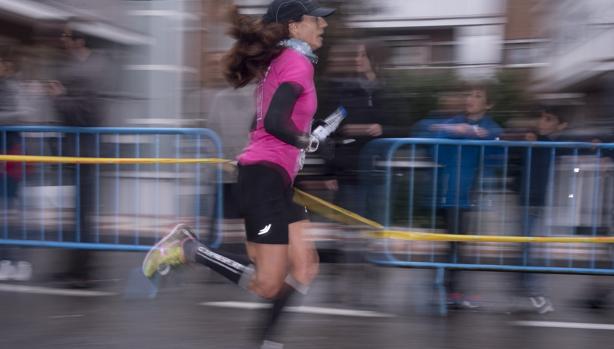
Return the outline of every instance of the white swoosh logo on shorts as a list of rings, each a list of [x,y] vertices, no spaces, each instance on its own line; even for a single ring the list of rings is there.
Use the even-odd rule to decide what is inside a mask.
[[[260,230],[259,231],[258,235],[263,235],[269,232],[272,225],[273,224],[269,224],[267,225],[263,228]]]

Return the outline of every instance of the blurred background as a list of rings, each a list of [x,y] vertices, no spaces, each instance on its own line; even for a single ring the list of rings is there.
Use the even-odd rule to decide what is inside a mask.
[[[387,230],[487,236],[495,239],[461,244],[369,234],[375,230],[326,206],[313,205],[309,233],[318,244],[323,272],[305,303],[312,307],[297,309],[284,336],[289,348],[405,348],[413,345],[440,348],[490,347],[569,348],[610,345],[614,321],[611,310],[614,264],[613,247],[597,238],[611,238],[614,225],[614,98],[614,4],[612,0],[333,0],[320,2],[338,10],[330,19],[316,69],[319,120],[343,104],[350,113],[338,131],[315,153],[309,155],[296,183],[299,188],[383,225]],[[102,164],[46,163],[4,158],[0,164],[0,310],[0,346],[20,348],[161,347],[246,348],[256,315],[250,307],[257,300],[240,292],[204,268],[191,268],[153,284],[140,277],[140,263],[145,251],[177,222],[188,222],[211,247],[242,251],[243,229],[231,190],[237,174],[219,164]],[[243,14],[259,16],[265,12],[268,0],[0,0],[0,154],[107,158],[235,158],[245,146],[254,113],[254,84],[235,91],[223,79],[221,61],[234,42],[228,35],[227,12],[235,4]],[[500,236],[543,236],[571,238],[563,242],[527,243],[497,241]],[[471,126],[467,134],[449,129],[450,124]],[[237,327],[238,336],[225,330],[231,323]]]
[[[606,43],[610,34],[611,7],[608,1],[593,0],[576,4],[564,1],[442,1],[427,2],[386,0],[375,4],[368,0],[327,3],[340,9],[327,30],[326,46],[320,51],[318,82],[334,74],[352,73],[352,65],[345,64],[350,59],[352,46],[361,40],[376,39],[388,49],[384,70],[394,76],[394,89],[412,108],[398,115],[410,125],[436,108],[436,94],[453,88],[461,81],[497,78],[501,85],[494,114],[497,120],[507,121],[526,112],[527,104],[534,100],[554,100],[582,106],[577,115],[578,122],[600,123],[611,113],[609,52]],[[231,3],[226,1],[105,1],[94,4],[87,1],[26,1],[2,1],[2,49],[4,60],[9,62],[15,78],[26,85],[57,78],[57,70],[64,57],[58,36],[66,24],[71,23],[74,31],[86,36],[87,45],[104,55],[108,65],[101,78],[99,96],[105,100],[102,124],[115,126],[138,125],[206,126],[210,118],[212,100],[226,85],[221,76],[219,62],[232,43],[226,32],[225,15]],[[22,123],[57,123],[57,115],[41,106],[35,113],[32,103],[28,103]],[[245,14],[262,14],[267,1],[235,1]]]

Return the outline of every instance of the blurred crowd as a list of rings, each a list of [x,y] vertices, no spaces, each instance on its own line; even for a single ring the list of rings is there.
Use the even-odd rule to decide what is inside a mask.
[[[336,133],[307,164],[311,164],[298,180],[298,186],[315,191],[341,207],[385,225],[459,234],[481,234],[539,236],[554,234],[609,235],[613,226],[610,209],[614,196],[595,191],[596,184],[603,193],[610,193],[612,173],[612,150],[569,146],[556,147],[507,144],[506,148],[495,146],[423,145],[394,151],[393,162],[374,167],[374,159],[386,159],[386,147],[379,154],[370,141],[382,138],[414,138],[466,141],[581,142],[597,144],[610,143],[611,135],[609,131],[591,132],[590,123],[582,123],[581,109],[575,101],[530,99],[505,117],[497,110],[501,83],[496,79],[473,81],[459,81],[435,93],[436,106],[421,117],[412,117],[411,108],[420,107],[416,100],[397,90],[399,77],[384,69],[388,55],[385,47],[378,41],[358,41],[331,55],[334,60],[322,85],[320,112],[323,117],[337,105],[347,107],[348,115]],[[537,274],[522,271],[511,287],[517,296],[526,298],[528,306],[542,315],[555,310]],[[460,309],[479,308],[479,295],[472,294],[471,287],[463,284],[460,271],[449,269],[443,277],[448,306]],[[521,266],[539,266],[552,261],[538,260],[531,244],[523,244],[518,251]],[[606,303],[609,286],[591,285],[587,303],[590,307]],[[461,264],[464,260],[458,243],[449,243],[444,262]],[[575,211],[584,212],[584,218],[566,219],[560,215],[576,215]],[[385,173],[392,173],[391,187],[386,187]],[[515,230],[507,228],[509,219],[516,222]],[[584,177],[574,179],[569,175],[581,171]],[[493,206],[500,216],[489,214]],[[575,196],[584,198],[580,201],[569,200]],[[600,168],[591,167],[598,162]]]
[[[104,52],[91,47],[85,34],[73,30],[71,23],[58,23],[49,27],[38,37],[33,38],[37,43],[28,47],[8,46],[0,54],[0,104],[2,125],[55,125],[79,127],[101,126],[103,122],[101,94],[105,92],[105,71],[108,67]],[[78,176],[74,206],[79,208],[75,225],[71,225],[66,235],[69,240],[77,241],[77,234],[81,231],[92,231],[91,218],[93,210],[94,189],[93,184],[94,174],[92,166],[81,165],[78,170]],[[80,156],[95,156],[93,135],[84,134],[79,137],[68,133],[63,143],[57,143],[50,137],[37,155]],[[4,210],[10,210],[8,215],[15,215],[20,184],[32,168],[17,162],[6,162],[1,175]],[[90,277],[90,254],[85,250],[69,250],[65,270],[58,273],[57,277],[70,282],[73,287],[85,287]],[[31,154],[29,138],[37,138],[36,134],[30,136],[25,132],[6,130],[2,132],[2,153],[12,155]],[[25,261],[17,261],[13,266],[8,255],[0,266],[2,278],[29,279],[32,267]],[[87,242],[89,235],[84,233],[80,241]],[[42,53],[47,55],[35,57]]]

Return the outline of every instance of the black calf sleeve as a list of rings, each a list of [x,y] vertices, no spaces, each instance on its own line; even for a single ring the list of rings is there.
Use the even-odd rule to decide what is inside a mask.
[[[267,312],[265,319],[265,326],[263,330],[262,337],[263,340],[270,340],[274,333],[278,321],[284,308],[287,306],[291,299],[301,294],[306,294],[307,290],[307,286],[299,284],[295,279],[289,276],[277,296],[272,302],[272,306]]]
[[[188,241],[184,246],[184,252],[187,259],[193,262],[205,265],[219,274],[223,276],[232,282],[246,288],[247,284],[253,273],[253,269],[249,266],[249,261],[244,257],[227,253],[228,257],[216,252],[210,250],[202,244],[196,241]]]

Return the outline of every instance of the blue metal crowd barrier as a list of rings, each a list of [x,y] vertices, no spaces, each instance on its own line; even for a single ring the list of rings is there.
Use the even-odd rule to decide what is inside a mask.
[[[0,245],[123,250],[146,250],[175,223],[183,222],[192,225],[196,233],[215,247],[221,245],[222,237],[220,232],[222,212],[222,164],[215,165],[167,163],[99,164],[28,163],[21,161],[3,162],[0,171]],[[209,129],[187,128],[145,128],[26,126],[1,126],[0,131],[2,154],[108,158],[222,158],[221,142],[218,136]]]
[[[368,193],[369,200],[376,203],[371,210],[361,213],[382,223],[388,230],[393,229],[423,232],[480,235],[494,235],[493,242],[462,243],[461,250],[451,249],[449,243],[433,241],[414,241],[399,239],[380,239],[370,248],[370,260],[375,263],[388,266],[514,271],[596,274],[614,274],[614,255],[611,244],[565,242],[561,243],[508,243],[496,242],[496,236],[583,236],[596,237],[610,235],[614,226],[614,164],[612,160],[614,144],[599,144],[580,142],[554,142],[492,141],[408,138],[404,139],[379,139],[368,144],[362,152],[362,180],[366,191],[377,188],[377,192]],[[467,227],[464,233],[459,225]]]

